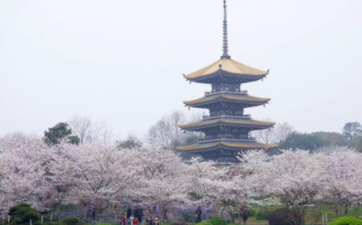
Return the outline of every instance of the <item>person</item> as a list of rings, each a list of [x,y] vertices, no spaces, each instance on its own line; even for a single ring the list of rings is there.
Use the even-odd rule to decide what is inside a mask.
[[[138,219],[135,217],[133,220],[133,225],[138,225]]]
[[[160,220],[157,218],[155,218],[154,225],[160,225]]]
[[[134,217],[138,219],[139,217],[139,210],[138,206],[135,206],[134,211],[133,209],[133,213]]]
[[[140,224],[142,224],[143,218],[143,209],[144,208],[140,207],[138,209],[138,220]]]
[[[120,225],[127,225],[127,220],[124,215],[121,215],[120,220]]]
[[[164,220],[168,220],[167,213],[168,211],[165,207],[164,211],[164,215],[163,216]]]
[[[146,221],[147,225],[153,225],[153,221],[151,216],[149,216]]]
[[[152,211],[150,206],[147,206],[146,213],[147,211],[147,217],[152,217]]]
[[[196,220],[196,224],[197,223],[201,222],[201,217],[202,213],[201,206],[198,206],[198,207],[195,213]]]
[[[246,206],[242,206],[240,209],[240,213],[239,211],[240,216],[243,221],[244,225],[248,219],[247,210]]]
[[[129,219],[132,214],[132,211],[131,206],[128,206],[127,213],[127,219]]]
[[[129,219],[130,223],[130,225],[134,224],[133,223],[133,221],[135,217],[134,217],[132,213]]]

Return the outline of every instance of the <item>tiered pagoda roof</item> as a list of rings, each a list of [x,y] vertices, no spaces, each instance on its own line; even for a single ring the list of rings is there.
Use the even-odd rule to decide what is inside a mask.
[[[207,93],[204,97],[194,100],[186,101],[183,103],[187,106],[198,108],[208,108],[208,106],[212,104],[216,104],[222,102],[227,102],[232,103],[243,104],[243,107],[249,107],[258,106],[266,104],[270,101],[270,98],[261,98],[235,92],[226,92],[222,91],[224,92],[211,93]]]
[[[240,82],[244,83],[256,81],[264,78],[268,75],[269,71],[264,71],[250,67],[231,59],[225,59],[225,58],[217,61],[206,67],[202,69],[187,75],[184,75],[186,79],[193,82],[204,83],[214,83],[219,80],[220,80],[222,76],[224,80],[228,80],[236,82]]]
[[[239,152],[240,150],[255,149],[271,149],[276,148],[279,146],[275,144],[264,144],[258,143],[254,141],[246,141],[238,140],[240,141],[235,141],[232,139],[226,139],[224,140],[206,141],[202,141],[197,144],[187,146],[179,147],[177,149],[182,152],[189,153],[197,153],[204,152],[213,151],[217,149],[225,149],[234,151]]]
[[[182,125],[178,126],[181,128],[185,130],[192,131],[197,131],[204,128],[212,127],[227,126],[234,127],[249,128],[254,130],[261,129],[266,129],[271,127],[275,125],[275,123],[273,122],[268,122],[253,120],[249,118],[242,117],[224,116],[218,116],[215,118],[205,119],[198,122]]]

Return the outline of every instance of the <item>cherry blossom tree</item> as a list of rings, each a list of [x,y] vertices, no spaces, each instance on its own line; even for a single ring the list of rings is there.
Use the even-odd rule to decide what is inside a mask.
[[[47,151],[47,146],[40,139],[26,138],[9,138],[0,140],[0,155],[1,153],[0,162],[0,193],[3,204],[3,208],[22,202],[28,202],[35,206],[39,206],[44,193],[47,187],[47,183],[44,178],[48,171],[47,163],[49,159],[49,155]]]
[[[150,147],[137,151],[138,166],[142,168],[142,172],[136,177],[137,181],[138,187],[132,191],[138,201],[147,204],[157,205],[160,208],[163,219],[167,216],[166,211],[170,212],[177,206],[185,203],[188,199],[189,176],[186,173],[187,166],[178,155],[171,151],[165,151],[159,148]]]
[[[327,149],[323,150],[316,154],[316,157],[322,169],[321,178],[321,185],[323,189],[323,195],[326,203],[336,204],[338,206],[336,209],[337,216],[341,216],[343,208],[346,216],[349,207],[358,205],[362,199],[361,181],[362,179],[362,168],[361,164],[362,158],[362,154],[350,149],[343,147],[339,147],[337,148]]]
[[[322,197],[321,192],[321,182],[320,178],[321,174],[321,169],[316,158],[311,156],[308,152],[299,150],[297,151],[285,151],[280,155],[270,157],[261,152],[257,153],[254,152],[246,153],[242,156],[241,160],[243,160],[245,167],[254,171],[250,177],[250,183],[254,184],[254,188],[260,193],[273,195],[279,198],[282,203],[292,208],[293,211],[300,217],[302,222],[304,222],[307,206],[320,202]],[[258,158],[254,159],[251,158],[257,154]]]
[[[96,212],[96,219],[98,219],[98,215],[100,211],[111,203],[120,199],[126,196],[126,192],[134,181],[133,176],[138,173],[137,165],[133,164],[133,156],[131,152],[127,150],[118,151],[116,147],[102,144],[95,144],[91,145],[82,145],[78,146],[70,145],[66,145],[59,149],[59,157],[67,159],[66,165],[63,160],[57,160],[53,170],[56,179],[55,183],[62,187],[65,184],[66,188],[70,187],[71,191],[67,198],[75,200],[80,200],[88,205],[94,205]]]

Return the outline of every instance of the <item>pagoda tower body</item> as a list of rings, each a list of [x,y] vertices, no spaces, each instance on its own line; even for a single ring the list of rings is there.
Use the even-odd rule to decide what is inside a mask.
[[[186,80],[191,82],[202,83],[211,85],[211,91],[205,92],[205,96],[196,100],[184,101],[185,106],[190,107],[209,109],[209,116],[204,116],[200,122],[182,125],[178,126],[186,131],[198,132],[202,132],[206,135],[204,139],[199,140],[197,144],[177,148],[179,152],[187,154],[193,154],[201,156],[207,160],[214,160],[223,163],[231,163],[238,162],[237,156],[240,152],[253,149],[270,149],[277,148],[278,145],[261,144],[249,135],[251,131],[271,128],[276,123],[253,120],[250,115],[244,113],[245,108],[260,106],[267,104],[271,98],[263,98],[250,96],[247,91],[240,89],[243,84],[256,81],[261,80],[267,76],[269,71],[264,71],[253,68],[240,63],[232,59],[228,54],[227,22],[226,13],[226,0],[224,0],[223,42],[223,54],[219,60],[206,67],[195,72],[184,76]]]

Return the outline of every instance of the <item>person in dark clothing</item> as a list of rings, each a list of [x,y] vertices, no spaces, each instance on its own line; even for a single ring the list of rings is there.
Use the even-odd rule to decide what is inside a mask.
[[[164,220],[168,220],[168,218],[167,214],[168,210],[166,209],[164,209],[164,211],[163,216]]]
[[[149,225],[153,225],[153,222],[152,217],[149,216],[146,221],[146,224]]]
[[[143,214],[143,208],[141,207],[139,207],[138,212],[138,221],[141,225],[142,224]]]
[[[130,206],[129,206],[127,210],[127,217],[126,217],[129,221],[129,217],[130,218],[132,214],[132,210]]]
[[[202,213],[201,206],[198,206],[198,207],[195,213],[196,220],[196,224],[197,223],[201,222],[201,217]]]
[[[246,206],[244,206],[240,208],[240,214],[239,212],[241,219],[242,219],[244,224],[245,224],[248,219],[248,215]]]
[[[139,217],[139,210],[138,206],[135,206],[133,213],[133,216],[138,219]]]

